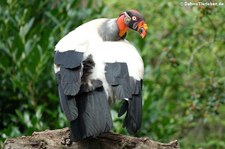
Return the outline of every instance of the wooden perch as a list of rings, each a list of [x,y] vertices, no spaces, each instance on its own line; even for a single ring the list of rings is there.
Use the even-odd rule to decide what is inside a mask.
[[[166,144],[150,140],[149,138],[139,138],[121,135],[119,134],[109,133],[105,133],[96,138],[92,138],[81,141],[75,142],[72,143],[68,138],[69,134],[69,129],[67,128],[63,128],[65,129],[52,130],[48,130],[41,132],[35,132],[30,136],[25,136],[14,138],[10,138],[5,141],[3,145],[3,149],[34,149],[38,148],[39,149],[49,149],[54,148],[56,149],[61,148],[78,149],[76,148],[83,149],[137,149],[179,149],[179,146],[177,141],[176,140]]]

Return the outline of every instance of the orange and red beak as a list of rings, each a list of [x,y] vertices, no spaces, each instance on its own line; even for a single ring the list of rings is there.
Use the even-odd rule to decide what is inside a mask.
[[[143,21],[141,21],[138,25],[138,29],[137,30],[142,38],[144,38],[146,36],[148,28],[147,24]]]

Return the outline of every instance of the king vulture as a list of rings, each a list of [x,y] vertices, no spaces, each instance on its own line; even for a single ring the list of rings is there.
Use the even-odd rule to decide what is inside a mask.
[[[91,137],[95,137],[105,132],[109,132],[113,126],[109,103],[110,103],[116,99],[120,99],[124,101],[117,116],[121,116],[126,113],[124,122],[124,126],[131,135],[135,133],[141,128],[142,110],[142,97],[141,93],[144,68],[142,59],[134,46],[127,41],[125,39],[127,32],[130,29],[137,31],[143,39],[146,35],[148,27],[141,14],[135,10],[130,10],[122,13],[116,18],[110,19],[103,18],[90,21],[78,27],[69,33],[60,40],[55,47],[54,66],[55,73],[57,77],[59,97],[62,110],[70,123],[70,132],[71,140],[79,140]]]

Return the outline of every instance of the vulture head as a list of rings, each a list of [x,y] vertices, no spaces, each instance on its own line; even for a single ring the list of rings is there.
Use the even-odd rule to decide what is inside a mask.
[[[117,24],[119,28],[119,35],[120,37],[124,36],[129,29],[131,29],[137,31],[143,39],[145,37],[147,33],[148,27],[144,20],[143,16],[136,10],[129,10],[120,14],[117,19]]]

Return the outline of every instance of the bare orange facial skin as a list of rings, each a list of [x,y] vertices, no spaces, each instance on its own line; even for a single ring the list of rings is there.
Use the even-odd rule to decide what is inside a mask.
[[[138,29],[137,30],[142,38],[146,38],[145,37],[147,34],[148,27],[146,23],[143,21],[141,21],[138,25]]]
[[[118,17],[117,22],[119,30],[119,35],[120,37],[124,36],[124,35],[129,29],[126,24],[125,25],[124,18],[126,16],[122,15]]]

